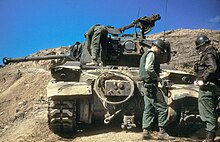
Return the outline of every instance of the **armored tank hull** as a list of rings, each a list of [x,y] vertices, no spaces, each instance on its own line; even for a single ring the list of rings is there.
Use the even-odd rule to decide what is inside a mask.
[[[49,101],[48,110],[48,123],[50,128],[55,132],[62,132],[66,131],[68,132],[76,130],[82,124],[91,124],[95,121],[100,119],[103,123],[108,124],[114,119],[119,118],[121,119],[121,127],[124,129],[130,129],[141,123],[142,113],[144,108],[143,97],[141,92],[142,82],[138,78],[139,71],[138,67],[112,66],[106,66],[102,67],[98,66],[82,66],[77,62],[68,62],[62,66],[58,66],[51,70],[53,78],[49,83],[47,87],[47,92]],[[195,77],[190,74],[173,70],[162,69],[161,78],[163,79],[163,83],[159,85],[159,94],[160,92],[166,101],[168,106],[168,117],[170,124],[175,123],[175,125],[181,122],[187,122],[187,119],[193,116],[197,117],[198,115],[197,101],[198,95],[198,87],[194,86],[192,82],[194,81]]]

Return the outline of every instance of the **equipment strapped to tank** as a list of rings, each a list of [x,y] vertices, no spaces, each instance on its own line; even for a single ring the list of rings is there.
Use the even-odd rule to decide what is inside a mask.
[[[104,72],[99,75],[95,81],[94,86],[94,90],[99,98],[104,102],[110,104],[120,104],[125,102],[129,100],[133,94],[134,92],[134,85],[132,79],[124,74],[113,72]],[[108,97],[112,97],[113,96],[125,96],[125,99],[120,100],[118,101],[114,101],[108,100]],[[108,88],[109,87],[111,88]]]

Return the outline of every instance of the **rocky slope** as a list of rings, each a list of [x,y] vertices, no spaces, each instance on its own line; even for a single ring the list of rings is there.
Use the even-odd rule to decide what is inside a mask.
[[[200,35],[206,35],[212,40],[212,44],[220,51],[220,31],[215,31],[204,29],[193,30],[189,29],[176,29],[178,30],[173,30],[166,32],[166,40],[168,40],[170,42],[172,51],[176,51],[177,52],[172,58],[170,63],[174,65],[178,70],[180,70],[193,73],[193,66],[195,62],[199,59],[199,55],[197,51],[195,49],[195,42],[196,38]],[[164,33],[159,33],[161,34],[154,34],[147,37],[148,39],[163,38]]]
[[[16,63],[0,68],[0,142],[36,142],[62,142],[66,141],[79,142],[89,141],[94,142],[110,142],[114,141],[121,142],[141,141],[141,132],[139,128],[137,131],[126,132],[121,130],[120,127],[109,127],[107,130],[104,125],[98,126],[90,126],[83,132],[79,131],[73,136],[59,136],[50,131],[47,126],[47,109],[46,86],[48,82],[51,78],[49,70],[50,61],[40,61],[38,62],[34,62]],[[186,29],[170,30],[166,34],[166,38],[171,44],[171,50],[178,52],[172,58],[170,64],[172,64],[179,70],[190,72],[193,73],[193,65],[198,58],[198,53],[196,52],[194,43],[197,36],[203,34],[209,36],[215,46],[220,50],[220,31],[213,31],[205,29],[196,30]],[[43,50],[31,55],[39,55],[39,56],[58,53],[62,52],[66,52],[67,48],[63,47],[56,48]],[[163,33],[158,34],[153,34],[146,37],[149,39],[163,38]],[[187,138],[178,138],[174,141],[189,141]],[[190,139],[191,142],[193,139]]]

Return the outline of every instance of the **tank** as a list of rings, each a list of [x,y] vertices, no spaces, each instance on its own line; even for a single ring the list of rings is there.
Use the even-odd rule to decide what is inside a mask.
[[[110,124],[114,120],[120,120],[122,129],[129,129],[137,127],[141,122],[144,105],[141,89],[143,83],[139,78],[139,61],[142,54],[151,47],[153,41],[141,38],[136,34],[122,34],[118,29],[110,27],[109,31],[111,31],[108,38],[107,55],[108,60],[105,65],[97,66],[88,66],[85,64],[91,60],[90,54],[86,48],[84,48],[83,43],[77,43],[71,47],[71,52],[67,55],[53,55],[42,57],[4,58],[3,62],[6,64],[13,62],[30,61],[34,60],[63,59],[66,61],[62,64],[51,68],[51,75],[53,79],[47,84],[48,110],[48,124],[50,129],[55,133],[76,131],[81,125],[88,125],[100,120],[105,124]],[[164,64],[170,61],[171,57],[171,52],[170,47],[167,43],[166,50],[159,57],[161,60],[161,71],[160,75],[163,81],[160,83],[158,92],[162,94],[168,105],[168,119],[171,126],[176,126],[183,122],[185,124],[194,122],[199,117],[198,114],[197,100],[198,96],[198,87],[193,84],[195,77],[194,75],[175,70]]]

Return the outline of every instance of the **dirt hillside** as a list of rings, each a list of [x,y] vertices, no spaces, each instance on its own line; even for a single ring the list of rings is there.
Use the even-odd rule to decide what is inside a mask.
[[[50,61],[37,61],[32,62],[16,63],[0,68],[0,142],[73,142],[88,142],[86,141],[95,142],[132,142],[143,141],[141,138],[141,129],[129,132],[122,131],[120,127],[114,128],[116,127],[98,126],[88,126],[87,130],[79,131],[74,135],[68,136],[59,136],[50,131],[47,125],[47,108],[46,87],[48,82],[51,78],[49,69],[50,65]],[[175,30],[167,31],[166,38],[171,44],[171,49],[177,52],[172,58],[170,64],[172,64],[179,70],[190,72],[193,73],[193,65],[198,58],[198,54],[195,49],[194,42],[197,36],[203,34],[207,35],[211,39],[213,44],[220,50],[220,31],[215,31],[204,29],[197,30],[183,29],[179,29]],[[44,55],[55,54],[62,52],[66,52],[67,48],[63,47],[57,47],[59,48],[54,48],[43,50],[29,56],[38,55],[40,56]],[[154,34],[147,36],[147,39],[163,38],[163,33],[158,34]],[[173,141],[198,141],[195,139],[177,138]],[[196,134],[200,133],[203,137],[205,132],[201,131],[196,133]],[[219,134],[216,136],[220,136],[220,132]]]

